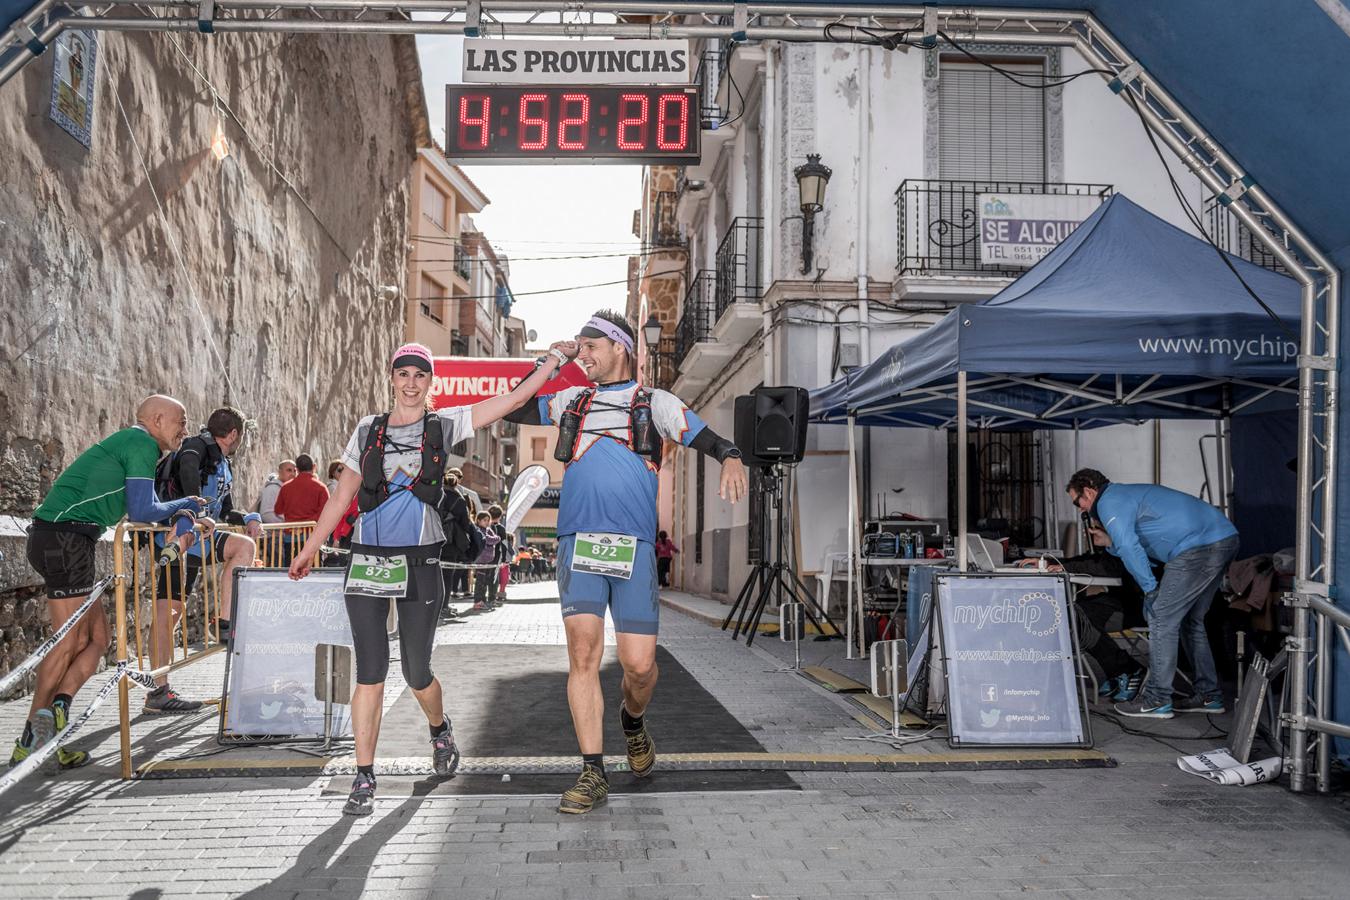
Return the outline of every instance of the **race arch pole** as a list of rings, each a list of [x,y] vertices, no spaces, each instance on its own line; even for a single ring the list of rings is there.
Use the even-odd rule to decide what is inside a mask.
[[[861,608],[861,568],[858,547],[861,540],[858,527],[858,504],[856,450],[856,414],[850,413],[848,417],[848,566],[846,641],[846,659],[860,658],[855,652],[855,636],[861,634],[860,629],[855,629],[855,603]],[[858,582],[855,596],[855,581]]]
[[[957,446],[958,486],[957,496],[958,510],[957,514],[958,528],[957,551],[958,570],[964,574],[968,569],[967,530],[968,526],[968,435],[967,412],[967,374],[963,369],[957,372]]]

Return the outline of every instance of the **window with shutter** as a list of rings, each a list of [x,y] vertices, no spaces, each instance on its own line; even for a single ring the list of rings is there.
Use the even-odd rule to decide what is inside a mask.
[[[1017,84],[1001,74],[974,63],[943,60],[939,68],[939,170],[941,179],[1012,182],[1044,182],[1046,177],[1045,153],[1045,90]],[[1044,73],[1043,63],[999,63],[1000,68],[1029,76],[1038,76]],[[1027,77],[1022,81],[1035,84],[1036,77]]]
[[[428,179],[423,182],[422,199],[422,211],[424,216],[442,230],[446,229],[448,196]]]

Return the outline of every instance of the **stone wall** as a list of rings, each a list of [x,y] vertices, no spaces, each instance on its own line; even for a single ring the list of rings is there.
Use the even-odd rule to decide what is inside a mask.
[[[380,288],[405,284],[409,169],[417,148],[429,142],[415,48],[411,36],[139,35],[100,33],[92,146],[87,150],[48,117],[53,52],[0,88],[0,410],[0,514],[29,515],[65,466],[97,439],[131,423],[137,399],[156,391],[182,399],[194,424],[225,402],[258,419],[259,431],[236,456],[237,506],[252,505],[264,475],[278,458],[308,451],[323,463],[339,453],[358,417],[386,404],[385,362],[402,339],[404,298]],[[24,595],[37,576],[19,564],[0,590],[0,641],[27,644],[41,608]],[[210,151],[218,126],[231,151],[223,161]],[[22,561],[22,539],[10,536],[0,553]]]

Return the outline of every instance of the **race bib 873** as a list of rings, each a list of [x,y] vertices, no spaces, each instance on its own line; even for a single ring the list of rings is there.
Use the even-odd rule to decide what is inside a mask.
[[[345,588],[346,593],[377,597],[401,599],[406,597],[409,571],[407,555],[384,557],[354,553],[348,572]]]

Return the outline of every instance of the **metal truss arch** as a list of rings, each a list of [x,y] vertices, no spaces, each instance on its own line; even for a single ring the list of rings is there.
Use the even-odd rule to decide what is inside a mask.
[[[1330,735],[1344,733],[1344,725],[1329,727],[1332,637],[1339,623],[1323,609],[1332,595],[1336,453],[1339,273],[1329,260],[1222,146],[1160,85],[1092,15],[1084,12],[920,5],[835,5],[625,0],[167,0],[153,5],[127,1],[64,5],[43,0],[0,35],[0,87],[9,80],[68,27],[109,31],[226,33],[233,32],[448,34],[488,37],[599,37],[763,40],[825,43],[827,25],[835,39],[864,35],[849,28],[881,32],[907,31],[935,39],[939,30],[957,40],[1074,47],[1092,66],[1114,73],[1103,78],[1138,111],[1142,120],[1303,285],[1299,373],[1298,555],[1294,636],[1290,639],[1291,707],[1285,722],[1290,731],[1288,767],[1293,790],[1304,790],[1311,768],[1320,791],[1329,789]]]

